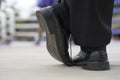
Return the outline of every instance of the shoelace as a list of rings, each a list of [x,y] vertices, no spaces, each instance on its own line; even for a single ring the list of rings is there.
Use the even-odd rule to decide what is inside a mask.
[[[70,34],[69,43],[70,51],[69,56],[70,54],[70,59],[73,60],[72,55],[72,36]]]

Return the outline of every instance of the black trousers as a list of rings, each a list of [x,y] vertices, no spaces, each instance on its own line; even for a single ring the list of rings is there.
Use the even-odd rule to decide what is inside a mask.
[[[78,45],[89,47],[96,47],[105,46],[110,43],[111,37],[111,25],[113,9],[114,0],[65,0],[65,5],[66,3],[69,8],[70,16],[70,26],[69,28],[73,37],[74,42]]]

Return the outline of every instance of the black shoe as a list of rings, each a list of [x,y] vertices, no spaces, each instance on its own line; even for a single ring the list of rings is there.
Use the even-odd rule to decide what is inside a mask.
[[[81,50],[78,55],[73,58],[73,61],[77,66],[79,62],[80,63],[86,59],[87,55],[87,53],[86,53]],[[79,65],[80,67],[80,64]]]
[[[46,7],[42,9],[41,10],[36,12],[36,14],[40,27],[46,31],[47,43],[47,48],[51,56],[52,56],[56,59],[64,63],[65,65],[72,66],[73,64],[72,60],[69,55],[68,50],[68,40],[67,36],[68,37],[66,33],[62,27],[63,27],[61,24],[62,20],[60,23],[59,19],[60,20],[55,12],[55,10],[61,10],[60,8],[64,8],[64,5],[63,4],[59,4],[57,5],[56,5],[58,7],[55,7],[55,6],[55,4],[53,8],[53,6]],[[58,8],[59,9],[55,9],[57,8]],[[60,12],[62,11],[57,11]]]
[[[78,55],[73,59],[74,63],[78,66],[80,66],[84,69],[89,70],[97,70],[95,71],[100,70],[109,70],[110,69],[110,65],[109,64],[107,55],[106,51],[96,51],[89,53],[87,53],[82,51],[78,54],[80,55]]]

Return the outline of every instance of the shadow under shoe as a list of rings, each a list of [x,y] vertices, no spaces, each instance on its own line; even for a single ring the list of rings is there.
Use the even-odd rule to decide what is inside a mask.
[[[68,48],[68,37],[66,33],[60,24],[62,23],[59,21],[59,17],[56,15],[55,10],[56,10],[55,7],[56,9],[55,5],[54,6],[53,8],[52,6],[46,7],[36,12],[36,17],[37,15],[38,22],[41,28],[45,30],[46,31],[47,43],[47,48],[51,56],[53,57],[59,61],[63,62],[65,65],[72,66],[73,64],[72,60],[69,55]],[[59,5],[60,6],[62,7],[59,7],[59,8],[63,7],[61,8],[65,8],[63,6],[65,4],[60,4],[56,5],[57,6]]]
[[[78,66],[80,66],[84,69],[89,70],[96,70],[94,71],[103,70],[109,70],[110,69],[110,65],[108,59],[106,51],[96,51],[89,53],[87,53],[82,51],[73,59],[74,63]]]

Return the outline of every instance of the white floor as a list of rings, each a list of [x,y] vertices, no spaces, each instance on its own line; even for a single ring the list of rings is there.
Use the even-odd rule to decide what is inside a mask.
[[[91,71],[83,70],[82,68],[78,67],[67,67],[65,66],[61,63],[55,60],[50,56],[45,47],[45,42],[40,45],[41,46],[36,46],[32,43],[26,42],[14,42],[9,46],[0,46],[0,80],[120,80],[120,40],[118,41],[112,40],[111,44],[108,46],[109,60],[111,64],[111,70],[107,71]],[[75,46],[73,46],[73,53],[78,53],[79,51],[79,47]]]

